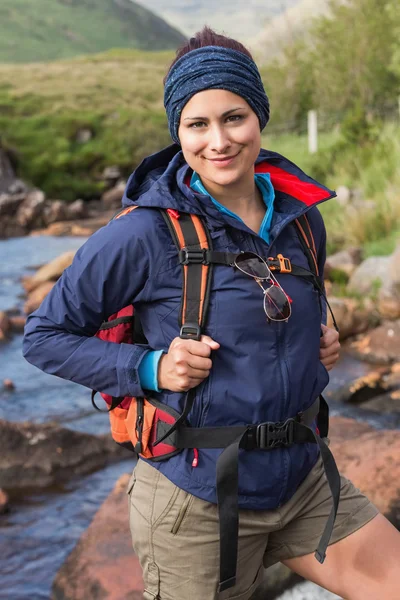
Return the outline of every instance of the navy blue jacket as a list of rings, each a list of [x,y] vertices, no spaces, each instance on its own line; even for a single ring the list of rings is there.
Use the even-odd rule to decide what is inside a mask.
[[[176,248],[158,207],[199,214],[206,220],[216,250],[235,252],[250,250],[264,256],[275,256],[280,252],[297,265],[309,268],[293,223],[294,219],[306,212],[315,238],[321,273],[325,259],[325,229],[316,204],[333,197],[334,193],[307,176],[291,162],[276,153],[262,150],[256,164],[257,172],[270,172],[276,194],[269,246],[242,222],[219,211],[209,197],[192,192],[187,183],[190,170],[177,146],[173,145],[145,159],[129,179],[123,204],[144,207],[113,221],[95,233],[78,251],[72,265],[64,273],[37,311],[28,318],[24,341],[24,355],[27,360],[47,372],[117,397],[143,395],[138,375],[138,366],[149,349],[167,351],[173,339],[179,335],[178,317],[182,290],[182,274]],[[214,269],[206,333],[222,346],[212,354],[213,366],[210,375],[196,390],[196,399],[188,421],[194,426],[224,426],[284,420],[309,407],[327,385],[329,376],[319,359],[321,317],[318,294],[311,282],[286,274],[278,275],[279,281],[292,300],[292,314],[288,322],[267,322],[263,307],[262,291],[252,278],[231,267],[217,264]],[[291,497],[317,460],[318,448],[311,443],[268,451],[239,451],[239,507],[251,509],[274,509]],[[200,449],[198,467],[192,467],[193,451],[189,449],[163,462],[152,464],[176,485],[207,501],[216,502],[215,468],[221,449]],[[150,346],[107,343],[94,336],[103,321],[129,303],[134,303]],[[184,395],[166,390],[151,395],[181,412]]]

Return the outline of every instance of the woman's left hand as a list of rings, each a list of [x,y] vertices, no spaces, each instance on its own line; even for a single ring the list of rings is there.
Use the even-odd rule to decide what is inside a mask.
[[[333,367],[339,358],[340,347],[339,336],[338,332],[334,329],[328,327],[322,324],[321,327],[323,334],[320,339],[320,352],[319,357],[322,363],[329,372]]]

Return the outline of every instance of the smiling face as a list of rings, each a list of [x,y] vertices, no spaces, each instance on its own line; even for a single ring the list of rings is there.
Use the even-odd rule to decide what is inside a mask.
[[[193,96],[185,106],[182,112],[178,134],[185,160],[193,170],[197,172],[206,188],[212,193],[228,186],[237,185],[241,186],[253,185],[254,179],[254,164],[259,154],[261,143],[261,136],[259,120],[257,116],[245,100],[240,96],[228,91],[216,89],[200,92]]]

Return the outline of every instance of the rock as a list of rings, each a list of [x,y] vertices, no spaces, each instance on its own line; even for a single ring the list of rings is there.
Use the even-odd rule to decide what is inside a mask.
[[[370,331],[364,336],[352,342],[349,347],[349,351],[358,358],[374,364],[391,364],[400,361],[400,320],[392,322],[390,321],[384,323],[379,327]]]
[[[11,216],[4,216],[0,218],[0,239],[5,239],[13,237],[21,237],[26,235],[26,229],[15,222],[15,217]]]
[[[28,297],[24,305],[24,311],[26,315],[30,314],[38,308],[44,299],[50,291],[54,286],[56,282],[50,281],[42,283],[31,292]]]
[[[107,598],[114,600],[142,600],[143,586],[140,563],[132,548],[129,524],[127,490],[130,475],[123,475],[118,481],[113,491],[100,508],[88,529],[82,536],[55,577],[51,595],[52,600],[86,600],[94,598],[94,590],[96,590],[96,598]],[[253,595],[251,600],[271,600],[299,578],[280,563],[265,571],[265,580]]]
[[[64,201],[60,200],[54,200],[50,202],[49,201],[43,212],[44,224],[48,225],[55,222],[64,221],[68,219],[68,210],[67,205]]]
[[[10,379],[4,379],[3,382],[3,386],[5,390],[9,391],[13,391],[15,390],[15,386],[14,382]]]
[[[92,131],[88,128],[81,128],[77,133],[75,137],[76,142],[80,144],[82,144],[86,143],[92,139],[93,135]]]
[[[113,208],[117,208],[121,206],[121,202],[126,186],[126,182],[120,181],[116,186],[111,189],[107,191],[102,195],[101,200],[103,207],[107,210]]]
[[[0,487],[7,491],[11,490],[15,492],[28,489],[32,490],[44,488],[66,481],[72,477],[83,475],[105,466],[111,462],[132,456],[129,452],[115,443],[109,435],[95,436],[66,429],[54,424],[11,423],[0,419],[0,436],[1,442],[0,465]]]
[[[76,235],[88,237],[100,228],[106,225],[115,214],[115,210],[110,210],[99,213],[98,211],[96,215],[79,221],[69,221],[53,223],[47,228],[43,230],[37,230],[30,235],[48,235],[55,236]]]
[[[122,175],[119,166],[115,165],[113,165],[105,168],[102,174],[102,179],[107,182],[110,183],[114,184],[120,179]]]
[[[67,220],[73,220],[85,218],[87,216],[88,212],[85,202],[81,199],[78,199],[73,202],[67,206]]]
[[[9,320],[11,328],[11,331],[17,333],[23,333],[26,322],[26,317],[21,315],[17,315],[15,316],[9,316]]]
[[[9,157],[4,149],[0,145],[0,193],[8,190],[15,178],[15,175]]]
[[[366,331],[374,317],[373,312],[373,304],[367,300],[362,304],[354,298],[346,298],[328,297],[329,303],[333,312],[340,331],[340,341],[350,336]],[[328,310],[328,326],[333,327],[332,318]]]
[[[400,389],[399,389],[378,396],[362,404],[360,408],[380,413],[388,414],[392,414],[397,413],[400,415]]]
[[[26,197],[26,192],[13,195],[4,193],[0,194],[0,217],[13,216],[17,213],[18,209],[25,199]]]
[[[52,281],[56,281],[67,267],[70,266],[75,255],[75,251],[68,251],[59,256],[42,267],[32,276],[22,278],[23,287],[28,292],[35,290],[38,286],[46,282]]]
[[[337,281],[338,276],[342,276],[346,282],[361,262],[362,258],[362,249],[354,247],[334,254],[328,257],[325,264],[324,275],[325,278]]]
[[[391,261],[391,257],[385,256],[383,257],[372,257],[368,258],[359,265],[351,276],[348,285],[347,289],[351,292],[361,296],[376,294],[383,285],[386,279],[388,278]]]
[[[3,311],[0,311],[0,342],[5,341],[7,341],[9,335],[11,331],[11,327],[9,318],[7,314]]]
[[[1,488],[0,491],[0,515],[7,513],[9,509],[9,499],[7,494]]]
[[[140,564],[132,548],[131,538],[129,529],[128,502],[126,491],[130,475],[124,475],[118,481],[114,490],[100,508],[89,527],[82,537],[57,574],[52,589],[51,600],[87,600],[95,598],[107,598],[114,600],[143,600],[143,585]]]
[[[327,391],[327,397],[337,402],[357,404],[363,403],[385,392],[386,390],[383,378],[383,373],[378,370],[355,380],[331,392]]]
[[[41,190],[35,189],[28,193],[24,201],[20,206],[15,217],[18,225],[27,229],[34,229],[43,226],[44,222],[43,212],[46,206],[45,195]]]
[[[340,472],[354,483],[353,484],[369,497],[379,510],[388,517],[398,529],[400,526],[400,490],[399,486],[400,476],[400,430],[376,430],[368,425],[353,420],[340,417],[332,417],[330,429],[331,448]]]
[[[391,257],[388,271],[388,275],[379,291],[378,298],[378,306],[380,314],[385,318],[392,319],[400,319],[400,246],[399,244]]]
[[[343,185],[336,187],[336,193],[337,195],[336,200],[341,206],[345,206],[349,204],[351,197],[351,192],[349,188]]]

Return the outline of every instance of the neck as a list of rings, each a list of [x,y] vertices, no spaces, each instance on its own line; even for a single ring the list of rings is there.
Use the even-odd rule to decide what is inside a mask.
[[[261,211],[265,213],[265,205],[261,193],[255,183],[254,174],[252,171],[251,177],[247,177],[246,180],[229,185],[222,186],[206,180],[202,180],[203,185],[212,197],[229,210],[233,212],[245,220],[247,216]]]

